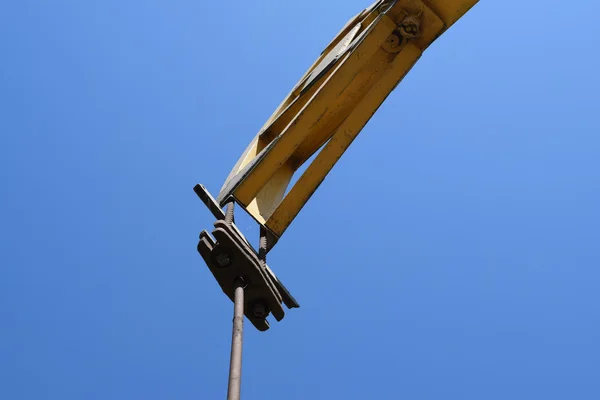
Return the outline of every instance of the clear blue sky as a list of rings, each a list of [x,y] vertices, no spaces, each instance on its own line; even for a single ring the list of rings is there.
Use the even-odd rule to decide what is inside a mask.
[[[270,256],[270,264],[302,304],[268,333],[258,333],[247,323],[243,384],[243,399],[564,399],[600,399],[600,142],[598,1],[484,0],[430,49],[368,125]],[[284,96],[344,23],[371,0],[301,1],[66,1],[12,0],[0,5],[0,250],[0,399],[35,399],[225,399],[232,308],[195,251],[199,231],[211,226],[212,218],[191,190],[200,181],[215,193],[242,151]]]

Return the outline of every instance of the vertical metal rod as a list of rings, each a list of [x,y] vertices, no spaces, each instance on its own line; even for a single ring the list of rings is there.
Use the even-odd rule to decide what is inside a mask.
[[[242,358],[243,333],[244,311],[244,283],[242,279],[238,278],[235,282],[234,309],[232,340],[230,363],[229,378],[227,400],[240,400],[241,386]]]
[[[241,394],[242,351],[243,345],[244,300],[244,283],[241,278],[237,278],[234,283],[234,312],[232,338],[227,400],[240,400]],[[235,222],[234,215],[234,202],[227,203],[225,218],[225,222],[230,225]]]

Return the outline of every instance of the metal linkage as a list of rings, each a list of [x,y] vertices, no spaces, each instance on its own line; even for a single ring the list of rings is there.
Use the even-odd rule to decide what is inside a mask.
[[[233,282],[240,277],[245,281],[244,297],[245,301],[244,314],[252,324],[260,331],[265,331],[269,329],[268,315],[272,315],[277,321],[281,321],[284,317],[283,305],[290,309],[299,307],[298,303],[266,263],[266,256],[270,248],[276,240],[268,230],[261,226],[260,235],[260,247],[255,250],[235,225],[233,198],[227,203],[225,213],[219,206],[203,185],[196,185],[194,191],[217,219],[211,235],[206,231],[202,231],[198,245],[198,251],[225,294],[234,302],[234,291]]]
[[[210,235],[207,231],[201,231],[198,251],[221,288],[234,304],[234,311],[227,400],[239,400],[241,391],[242,354],[244,317],[248,318],[252,325],[260,331],[267,331],[270,326],[267,319],[271,314],[277,322],[282,320],[285,314],[283,305],[293,309],[300,306],[266,264],[266,256],[272,239],[266,229],[260,228],[260,246],[256,251],[235,225],[233,200],[226,204],[226,211],[222,210],[204,186],[196,185],[194,191],[217,219],[214,223],[214,229]]]

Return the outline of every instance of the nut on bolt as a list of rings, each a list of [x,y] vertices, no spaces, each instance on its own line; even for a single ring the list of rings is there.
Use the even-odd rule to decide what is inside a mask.
[[[405,41],[398,32],[394,32],[387,38],[382,47],[386,51],[390,53],[397,53],[401,51],[403,47],[403,45]]]
[[[386,46],[388,46],[393,49],[399,47],[401,43],[401,40],[397,35],[393,34],[389,36],[386,41]]]
[[[407,38],[415,38],[419,36],[420,32],[420,20],[418,16],[406,16],[402,22],[399,26],[399,30],[402,35]]]
[[[263,302],[258,302],[252,305],[252,312],[255,317],[258,318],[266,318],[269,314],[268,308],[266,306]]]
[[[229,267],[232,263],[232,259],[231,255],[227,252],[223,251],[218,253],[215,256],[215,260],[217,264],[220,268],[224,268]]]

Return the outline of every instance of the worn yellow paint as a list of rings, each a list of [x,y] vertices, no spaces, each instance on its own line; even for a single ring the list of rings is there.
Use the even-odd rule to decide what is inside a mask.
[[[277,237],[282,235],[320,184],[375,112],[431,44],[477,2],[477,0],[399,0],[395,2],[379,1],[353,18],[327,47],[269,119],[231,173],[224,187],[231,192],[222,191],[221,197],[232,196],[262,225]],[[389,40],[407,16],[417,17],[420,22],[420,35],[415,38],[405,38],[400,46],[392,48]],[[336,62],[315,80],[313,75],[350,36],[355,33],[354,42],[346,52],[342,52]],[[317,152],[316,157],[286,195],[286,191],[296,171]],[[233,180],[235,187],[227,187]]]
[[[401,51],[406,54],[401,57],[396,57],[388,69],[362,100],[356,109],[338,128],[333,136],[319,153],[266,223],[267,227],[277,236],[281,236],[320,184],[326,175],[330,171],[360,132],[370,118],[375,108],[379,107],[396,85],[399,78],[405,75],[412,67],[414,63],[421,55],[421,50],[413,44],[409,44]]]
[[[348,54],[310,100],[294,118],[283,132],[278,135],[278,139],[273,147],[262,160],[237,188],[234,195],[238,202],[244,205],[249,204],[280,167],[292,156],[294,152],[311,133],[313,128],[323,117],[332,103],[336,101],[341,91],[351,83],[354,77],[369,60],[397,26],[385,16],[381,21],[358,47],[355,51]]]
[[[444,22],[447,27],[451,26],[476,4],[479,0],[424,0],[424,3],[432,9]]]

